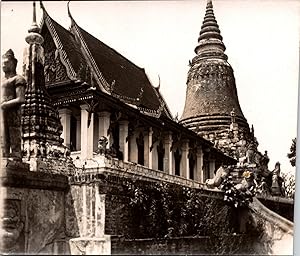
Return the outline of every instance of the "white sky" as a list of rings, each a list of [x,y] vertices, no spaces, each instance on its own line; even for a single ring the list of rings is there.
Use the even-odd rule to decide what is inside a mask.
[[[256,137],[260,143],[259,147],[260,151],[268,150],[270,160],[269,169],[273,169],[276,161],[281,162],[283,171],[293,170],[287,157],[291,143],[297,132],[297,103],[299,64],[299,43],[300,5],[299,1],[277,0],[225,0],[213,0],[215,14],[225,44],[229,62],[234,70],[240,105],[249,125],[254,124]],[[180,117],[183,110],[185,98],[188,63],[195,55],[194,50],[205,12],[206,0],[199,1],[158,1],[104,2],[98,1],[70,2],[71,13],[81,27],[114,49],[139,66],[145,69],[154,86],[158,86],[158,74],[161,79],[161,91],[173,115],[178,112]],[[23,50],[26,44],[24,39],[31,24],[32,18],[32,2],[1,2],[1,49],[2,53],[10,48],[14,50],[16,56],[19,61],[18,72],[21,73]],[[67,29],[70,23],[67,13],[67,1],[58,2],[43,2],[50,16]],[[42,13],[37,2],[38,22]]]

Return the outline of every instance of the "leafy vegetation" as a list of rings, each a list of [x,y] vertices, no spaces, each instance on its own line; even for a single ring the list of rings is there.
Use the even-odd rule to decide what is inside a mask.
[[[205,236],[209,237],[210,247],[215,246],[214,251],[217,253],[233,253],[244,247],[246,236],[238,234],[238,210],[231,204],[227,204],[221,199],[205,196],[202,191],[198,189],[194,189],[164,182],[156,183],[141,181],[126,180],[123,184],[123,192],[129,199],[129,207],[132,221],[131,226],[132,232],[127,234],[133,234],[128,238],[133,239],[142,238],[167,239],[177,237],[198,237]],[[257,237],[258,233],[254,231],[253,236],[250,234],[254,241]],[[249,233],[247,235],[248,243],[251,244],[249,240]]]
[[[296,166],[296,139],[295,137],[292,141],[292,144],[290,148],[290,153],[287,154],[287,156],[290,160],[291,165],[294,167]]]

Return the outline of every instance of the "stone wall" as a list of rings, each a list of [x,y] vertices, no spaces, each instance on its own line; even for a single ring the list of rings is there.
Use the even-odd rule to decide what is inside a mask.
[[[168,239],[138,239],[134,240],[130,239],[121,239],[116,237],[112,239],[112,254],[166,254],[207,254],[210,252],[209,237],[184,237]]]
[[[79,177],[72,180],[70,189],[72,196],[76,201],[73,205],[79,229],[79,233],[72,235],[83,236],[83,222],[86,222],[86,228],[87,234],[93,234],[93,231],[89,229],[89,217],[91,213],[90,209],[94,209],[93,202],[96,193],[90,193],[92,187],[97,188],[99,194],[103,199],[105,207],[105,235],[114,235],[123,236],[129,239],[147,238],[151,237],[162,238],[166,236],[172,237],[185,235],[196,235],[201,231],[203,236],[214,231],[209,228],[216,228],[216,223],[223,222],[223,227],[234,229],[234,211],[224,203],[222,194],[216,191],[204,190],[161,181],[153,181],[145,180],[141,177],[134,175],[129,176],[113,175],[115,173],[99,171],[99,173],[90,173],[86,172]],[[73,219],[67,217],[67,223],[74,223],[74,217]],[[86,196],[85,203],[83,197],[83,190]],[[209,221],[204,220],[206,215]]]
[[[250,204],[250,208],[252,215],[253,219],[257,225],[257,229],[260,229],[260,235],[258,240],[253,246],[256,252],[261,254],[284,255],[293,255],[293,230],[294,226],[293,223],[277,214],[266,207],[256,198],[254,198],[253,203]]]
[[[65,191],[68,187],[67,178],[63,176],[23,171],[2,170],[1,177],[2,184],[1,193],[4,204],[2,215],[3,226],[2,227],[2,252],[14,253],[23,252],[34,254],[39,253],[59,253],[60,248],[67,253],[67,249],[64,242],[63,247],[59,245],[61,240],[65,240]],[[11,229],[11,223],[14,223],[13,229]]]
[[[223,193],[218,190],[212,190],[181,185],[147,178],[137,173],[126,172],[123,176],[120,170],[117,174],[109,168],[96,171],[92,169],[90,173],[86,170],[80,177],[74,178],[74,182],[71,186],[72,195],[79,203],[73,205],[77,212],[79,230],[82,226],[80,215],[90,215],[89,210],[84,214],[80,212],[84,204],[77,194],[82,192],[82,184],[87,184],[86,192],[97,183],[99,194],[103,196],[105,207],[104,234],[114,237],[111,241],[112,253],[146,253],[153,250],[159,253],[172,253],[175,247],[180,251],[188,248],[191,253],[195,252],[202,253],[204,249],[196,246],[192,243],[186,243],[185,237],[208,237],[211,252],[222,253],[243,253],[264,254],[272,250],[272,240],[268,241],[268,247],[261,239],[265,232],[263,226],[269,222],[265,220],[257,225],[249,221],[245,234],[241,234],[239,218],[245,213],[245,209],[237,209],[232,206],[226,205],[223,199]],[[251,210],[246,210],[248,218],[251,214]],[[90,197],[96,194],[85,192]],[[182,242],[179,238],[183,238]]]
[[[271,210],[275,212],[281,216],[293,222],[294,216],[294,200],[292,199],[280,197],[274,197],[270,196],[266,197],[259,196],[258,198],[262,204]]]
[[[73,238],[80,237],[103,237],[104,233],[105,204],[105,195],[100,194],[99,189],[99,185],[97,181],[93,183],[73,184],[70,187],[70,189],[66,195],[66,232],[68,236]]]
[[[152,238],[140,239],[125,239],[122,237],[113,237],[111,241],[112,251],[111,249],[112,254],[141,255],[157,254],[155,255],[186,254],[207,255],[220,254],[237,255],[262,254],[254,250],[258,249],[255,246],[255,239],[251,236],[249,240],[249,235],[237,234],[228,234],[223,237],[227,244],[225,249],[223,242],[222,244],[219,239],[206,236],[192,237],[182,237],[166,238],[156,239]]]
[[[11,170],[4,170],[1,175],[2,186],[1,195],[4,200],[5,206],[2,212],[3,227],[2,234],[6,243],[2,243],[2,252],[14,253],[23,252],[27,253],[66,254],[111,252],[116,253],[204,253],[208,251],[216,253],[253,253],[260,254],[276,251],[282,241],[291,241],[292,235],[292,223],[257,203],[253,205],[249,212],[257,219],[258,225],[250,223],[245,234],[240,234],[239,223],[240,210],[226,204],[223,199],[223,193],[218,190],[203,189],[192,184],[185,186],[181,184],[146,178],[140,175],[129,172],[125,175],[121,175],[121,170],[115,173],[108,168],[99,170],[94,173],[88,173],[88,170],[69,179],[63,175],[35,172]],[[10,224],[9,220],[14,220],[15,225],[13,231],[6,229]],[[274,206],[284,203],[280,201],[272,200]],[[114,237],[111,241],[110,236]]]
[[[129,207],[129,203],[130,201],[128,197],[120,195],[108,194],[106,196],[105,206],[106,210],[105,223],[105,234],[118,235],[123,235],[130,234],[131,224],[132,223],[130,210]],[[129,235],[126,236],[132,236],[133,234]]]
[[[235,214],[223,201],[222,197],[216,198],[216,194],[213,198],[199,190],[192,189],[173,184],[172,185],[152,183],[145,181],[133,181],[126,179],[119,178],[119,181],[112,186],[107,191],[105,199],[106,216],[105,217],[105,234],[114,235],[121,235],[127,238],[133,239],[154,237],[159,238],[186,235],[195,235],[200,234],[204,235],[212,232],[211,228],[215,228],[215,224],[219,221],[227,221],[226,229],[231,224],[234,231],[234,218]],[[205,216],[211,215],[206,223]],[[105,185],[102,186],[107,189]]]

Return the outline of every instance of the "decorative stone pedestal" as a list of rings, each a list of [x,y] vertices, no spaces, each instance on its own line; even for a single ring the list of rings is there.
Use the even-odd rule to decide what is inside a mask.
[[[68,253],[67,248],[62,250],[55,241],[65,239],[65,194],[69,188],[67,176],[40,172],[33,172],[29,170],[29,164],[11,160],[1,159],[1,166],[0,181],[1,185],[0,194],[1,207],[0,212],[0,220],[1,224],[0,231],[0,248],[1,254],[17,255],[18,254],[47,254]]]
[[[71,239],[69,242],[70,247],[70,251],[72,255],[110,255],[111,253],[111,243],[110,236],[105,235],[103,238],[83,237]]]
[[[83,159],[85,160],[78,159],[74,160],[74,163],[75,167],[80,168],[82,168],[84,165],[84,168],[96,168],[105,167],[105,157],[104,155],[96,154],[98,155],[94,155],[92,159]]]

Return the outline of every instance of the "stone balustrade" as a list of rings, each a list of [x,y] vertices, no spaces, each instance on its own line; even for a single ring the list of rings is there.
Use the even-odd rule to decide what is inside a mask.
[[[165,172],[156,170],[150,169],[146,167],[135,163],[129,162],[124,162],[115,158],[106,158],[103,156],[98,156],[86,164],[83,169],[79,168],[77,170],[80,175],[76,175],[71,178],[74,182],[78,182],[82,181],[85,182],[89,182],[93,180],[98,178],[97,174],[100,174],[106,172],[117,175],[130,177],[134,176],[138,176],[146,180],[152,181],[155,180],[167,182],[186,186],[194,188],[206,188],[205,184],[179,176],[169,174]]]

